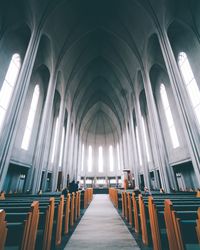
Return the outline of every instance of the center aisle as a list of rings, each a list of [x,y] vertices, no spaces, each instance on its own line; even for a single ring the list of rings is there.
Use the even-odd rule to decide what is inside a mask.
[[[140,250],[135,240],[131,234],[116,210],[113,206],[109,199],[109,195],[95,195],[92,202],[86,211],[79,224],[64,249],[65,250],[78,250],[83,249],[94,250],[98,250],[102,249],[107,250],[121,249],[132,250]]]

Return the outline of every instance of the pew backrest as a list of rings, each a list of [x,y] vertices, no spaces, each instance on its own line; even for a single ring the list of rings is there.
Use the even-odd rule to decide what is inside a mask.
[[[6,224],[5,217],[6,215],[4,210],[0,210],[0,250],[3,250],[4,248],[5,243],[7,234],[7,222]]]

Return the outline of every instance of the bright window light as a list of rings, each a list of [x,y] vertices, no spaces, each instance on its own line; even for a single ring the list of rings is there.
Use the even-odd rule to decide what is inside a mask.
[[[21,146],[22,149],[27,150],[28,150],[31,137],[33,126],[35,118],[37,107],[39,99],[40,92],[39,85],[37,84],[34,89],[34,90],[30,107],[29,112],[29,113],[27,121],[23,138]]]
[[[64,148],[64,143],[65,131],[65,127],[63,126],[62,134],[61,145],[60,152],[59,163],[59,167],[63,166],[62,165],[63,154]]]
[[[105,183],[105,179],[97,179],[96,184],[101,185],[105,185],[106,181]]]
[[[118,166],[118,170],[120,170],[120,157],[119,144],[117,144],[117,156]]]
[[[84,144],[82,144],[82,152],[81,165],[81,171],[85,170],[84,169],[84,156],[85,152],[83,151],[85,151]]]
[[[171,111],[167,94],[165,87],[166,86],[162,83],[160,86],[160,92],[163,105],[167,122],[169,130],[172,143],[174,149],[175,148],[176,148],[180,146],[180,145],[177,134],[173,119]]]
[[[92,184],[92,180],[90,179],[86,179],[86,184]]]
[[[109,147],[109,152],[110,166],[110,171],[113,172],[114,171],[114,167],[113,154],[113,147],[111,144]]]
[[[99,172],[103,172],[103,149],[101,145],[99,148],[99,155],[98,168]]]
[[[93,146],[89,145],[88,152],[88,172],[92,172],[92,147]]]
[[[54,161],[55,153],[56,143],[58,132],[58,119],[57,117],[56,122],[55,129],[53,143],[52,155],[51,159],[51,163],[55,162]]]
[[[150,157],[148,144],[146,130],[144,122],[144,118],[142,116],[142,124],[144,136],[145,145],[147,157],[147,161],[150,162]]]
[[[13,91],[14,88],[18,77],[21,65],[21,61],[20,56],[19,54],[15,54],[13,55],[8,68],[4,81],[0,90],[0,132],[1,132],[5,118],[7,110],[9,106]]]
[[[185,83],[188,95],[189,95],[190,100],[199,125],[200,127],[200,91],[196,81],[194,77],[194,75],[188,59],[186,53],[182,52],[180,54],[179,52],[178,61],[179,67]]]
[[[116,179],[110,179],[110,184],[116,184]]]

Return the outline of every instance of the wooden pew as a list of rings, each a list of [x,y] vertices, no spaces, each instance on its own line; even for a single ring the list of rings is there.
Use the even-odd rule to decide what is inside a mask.
[[[70,226],[73,226],[74,224],[74,217],[75,203],[75,195],[76,194],[72,193],[71,198],[71,202],[70,217]]]
[[[169,215],[167,220],[165,220],[164,209],[167,210],[166,209],[162,203],[164,201],[161,197],[160,202],[159,200],[155,200],[155,204],[153,197],[149,196],[148,201],[149,219],[150,221],[151,233],[154,249],[158,250],[162,249],[162,245],[164,244],[163,239],[165,239],[166,230],[163,230],[165,226],[164,220],[165,221],[167,226],[168,224],[166,223],[170,223],[172,217],[175,222],[177,223],[173,227],[177,234],[179,245],[182,245],[181,240],[181,235],[185,233],[185,228],[181,233],[181,228],[179,224],[180,221],[186,229],[185,225],[189,225],[193,227],[193,229],[194,235],[195,233],[195,220],[197,216],[197,212],[196,211],[200,205],[200,201],[194,199],[184,200],[183,196],[180,202],[180,200],[176,200],[175,197],[172,198],[173,200],[175,211]],[[186,238],[184,239],[190,244],[192,241],[195,245],[196,244],[195,240],[196,236],[191,238],[192,237],[187,237],[188,234],[182,237]],[[177,247],[175,246],[167,246],[171,249],[170,247]],[[170,241],[170,242],[173,241],[172,237]],[[192,226],[191,222],[192,224],[193,222],[194,226]],[[165,245],[168,245],[168,243],[165,243]],[[165,202],[168,201],[166,199]],[[168,207],[168,211],[170,210]],[[162,229],[162,233],[161,235],[161,231]],[[170,236],[171,235],[169,235],[168,240]],[[171,234],[174,235],[174,233]],[[178,217],[175,216],[177,215]],[[171,230],[169,233],[170,234]]]
[[[139,204],[140,218],[141,225],[142,239],[142,240],[145,245],[149,245],[149,238],[148,236],[147,221],[145,207],[142,195],[140,193],[139,198],[139,202],[138,200]]]
[[[121,196],[122,206],[122,218],[125,218],[125,203],[124,196],[124,192],[121,192]]]
[[[4,200],[0,201],[0,207],[2,206],[7,209],[10,220],[8,224],[8,229],[18,224],[19,227],[23,228],[23,223],[20,222],[16,216],[17,214],[25,219],[26,214],[30,211],[30,205],[33,199],[38,199],[40,206],[39,205],[40,213],[40,225],[37,231],[37,241],[39,242],[36,249],[49,250],[54,246],[58,247],[60,245],[62,238],[62,233],[67,234],[69,231],[69,223],[71,227],[74,225],[75,217],[75,212],[78,219],[80,215],[81,193],[82,192],[78,191],[77,196],[76,207],[74,201],[72,204],[73,209],[71,209],[70,194],[65,200],[63,195],[60,197],[56,195],[55,198],[49,199],[49,195],[24,195],[26,196],[21,195],[17,196],[11,195]],[[16,219],[14,223],[11,222],[12,218]],[[90,199],[92,198],[92,194],[90,191]],[[54,204],[54,209],[52,209],[52,204]],[[44,239],[43,241],[40,239]],[[75,197],[72,198],[75,199]]]
[[[128,209],[127,200],[126,193],[124,190],[121,194],[122,200],[122,217],[126,219],[127,221],[128,219]]]
[[[6,246],[16,246],[20,248],[18,249],[35,249],[38,226],[40,216],[39,209],[39,203],[38,201],[34,201],[31,205],[29,203],[29,207],[27,210],[25,207],[26,212],[15,212],[15,207],[12,208],[13,212],[11,211],[7,213],[6,211],[6,218],[8,230],[6,242]]]
[[[84,192],[84,208],[86,209],[88,206],[88,192],[87,188]]]
[[[178,229],[175,229],[180,231],[180,235],[187,241],[187,248],[192,241],[192,247],[197,247],[196,240],[193,240],[197,236],[189,237],[187,233],[184,236],[186,225],[189,225],[191,229],[194,228],[194,223],[195,223],[197,234],[198,239],[200,239],[200,210],[198,210],[198,219],[196,211],[200,205],[200,199],[195,198],[195,192],[184,192],[168,194],[160,194],[159,192],[155,193],[154,200],[152,196],[145,196],[139,195],[139,199],[132,192],[132,205],[133,213],[131,213],[129,198],[130,196],[128,189],[126,192],[126,198],[124,192],[120,192],[122,199],[122,216],[130,221],[128,222],[131,223],[131,217],[133,214],[133,226],[136,232],[140,232],[141,229],[142,236],[142,240],[145,245],[150,245],[153,243],[154,250],[169,249],[166,230],[165,226],[164,211],[164,200],[168,198],[172,199],[174,206],[174,208],[178,211],[174,212],[176,215],[177,226],[180,220],[180,225]],[[126,200],[128,200],[128,218],[126,215]],[[175,248],[172,250],[176,250]]]
[[[61,244],[62,234],[63,217],[64,205],[64,197],[65,196],[61,195],[60,200],[60,202],[58,206],[57,221],[56,234],[56,238],[55,245],[57,246]]]
[[[5,194],[6,193],[2,192],[0,194],[0,200],[5,200]]]
[[[49,202],[50,203],[48,207],[46,212],[45,227],[43,237],[43,243],[42,250],[50,250],[51,248],[52,233],[53,229],[54,212],[55,206],[55,199],[52,197]]]
[[[74,218],[75,223],[76,222],[78,218],[79,204],[79,192],[77,191],[75,195],[75,205]]]
[[[38,245],[37,243],[37,247],[43,249],[50,249],[51,247],[51,243],[52,235],[56,246],[60,244],[61,242],[62,231],[62,227],[63,223],[66,223],[66,220],[63,221],[64,215],[63,217],[64,198],[62,195],[59,200],[57,196],[56,198],[56,204],[55,202],[55,198],[51,198],[47,197],[44,199],[40,197],[37,198],[40,202],[40,225],[38,229],[38,233],[37,237],[40,244]],[[3,203],[1,201],[0,206],[4,206],[9,216],[12,215],[13,206],[14,206],[14,210],[21,214],[24,212],[28,212],[28,205],[32,199],[32,198],[29,197],[24,199],[20,203],[19,200],[8,199],[7,201]],[[65,214],[70,211],[68,209],[65,210]],[[43,242],[43,246],[40,246],[41,242]],[[65,229],[68,227],[64,224]],[[54,211],[55,207],[56,209],[56,214]],[[54,234],[53,231],[53,227],[54,229]],[[67,204],[67,200],[66,198],[66,202]]]
[[[4,210],[0,210],[0,250],[3,250],[4,248],[5,243],[7,234],[7,224],[5,220],[5,212]]]
[[[109,195],[110,199],[115,207],[118,208],[118,192],[116,188],[109,188]]]
[[[132,196],[132,202],[133,210],[134,218],[133,222],[134,220],[133,226],[136,233],[139,233],[140,231],[139,223],[139,219],[138,208],[139,210],[138,205],[138,203],[136,199],[135,193],[133,193]]]
[[[158,219],[156,205],[154,203],[153,198],[154,197],[150,196],[148,198],[148,203],[149,215],[151,231],[152,236],[153,248],[155,250],[160,250],[162,249],[162,245],[161,240],[160,231]]]
[[[78,218],[80,218],[81,214],[81,191],[77,192],[79,193],[78,200]]]
[[[93,189],[91,188],[87,188],[84,192],[84,208],[86,209],[91,202],[93,198]]]
[[[131,194],[129,193],[127,193],[127,202],[128,216],[128,221],[131,226],[133,226],[133,220],[132,211],[133,213],[131,198]]]
[[[197,246],[200,248],[197,243],[198,243],[198,234],[195,235],[196,226],[196,222],[198,219],[198,215],[196,209],[196,207],[191,206],[192,209],[180,212],[178,211],[177,210],[176,206],[169,200],[165,200],[165,207],[164,214],[166,226],[169,245],[170,250],[174,249],[175,246],[179,250],[183,250],[189,247],[192,249],[196,248]],[[175,241],[170,241],[173,239]],[[200,203],[199,206],[200,208]]]
[[[64,233],[65,235],[68,234],[69,230],[69,223],[70,213],[70,209],[71,197],[69,193],[66,200],[65,209],[65,218],[64,229]]]

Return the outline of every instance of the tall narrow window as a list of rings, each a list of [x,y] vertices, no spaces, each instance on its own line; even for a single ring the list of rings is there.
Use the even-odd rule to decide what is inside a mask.
[[[150,162],[150,157],[148,144],[146,130],[143,116],[142,118],[142,124],[144,136],[145,147],[146,149],[147,161]]]
[[[120,170],[120,157],[119,144],[117,142],[117,156],[118,166],[118,170]]]
[[[15,86],[20,69],[21,65],[21,61],[20,56],[19,54],[14,54],[10,62],[5,78],[2,86],[0,90],[0,132],[1,132],[5,118],[6,112],[10,103],[11,98],[12,96],[13,90]]]
[[[54,135],[53,144],[52,152],[51,163],[55,162],[54,161],[55,155],[56,143],[58,132],[58,118],[57,116],[56,122]]]
[[[101,145],[99,148],[99,155],[98,168],[99,172],[103,172],[103,149]]]
[[[34,121],[38,103],[40,92],[39,85],[37,84],[34,89],[34,90],[30,107],[29,112],[28,118],[27,121],[23,138],[21,146],[22,149],[27,150],[28,150],[31,137]]]
[[[63,155],[64,147],[64,143],[65,131],[65,127],[63,126],[62,132],[61,145],[60,150],[59,163],[59,167],[63,166],[62,165]]]
[[[110,171],[113,172],[114,171],[114,167],[113,154],[113,147],[111,144],[109,147],[109,152],[110,166]]]
[[[198,122],[200,127],[200,91],[196,81],[194,77],[194,75],[188,59],[186,53],[182,52],[181,52],[178,57],[178,62],[180,69],[182,75],[185,83],[188,94]]]
[[[88,152],[88,172],[92,172],[92,147],[93,146],[89,145]]]
[[[84,144],[82,144],[82,150],[81,163],[81,171],[85,170],[84,169],[84,157],[85,151]]]
[[[160,86],[160,92],[163,105],[167,122],[169,130],[172,143],[174,149],[180,146],[176,130],[173,119],[171,111],[167,94],[165,87],[166,86],[162,83]]]
[[[136,137],[138,152],[139,160],[139,164],[142,165],[141,149],[140,144],[139,136],[138,132],[138,128],[136,125]]]

